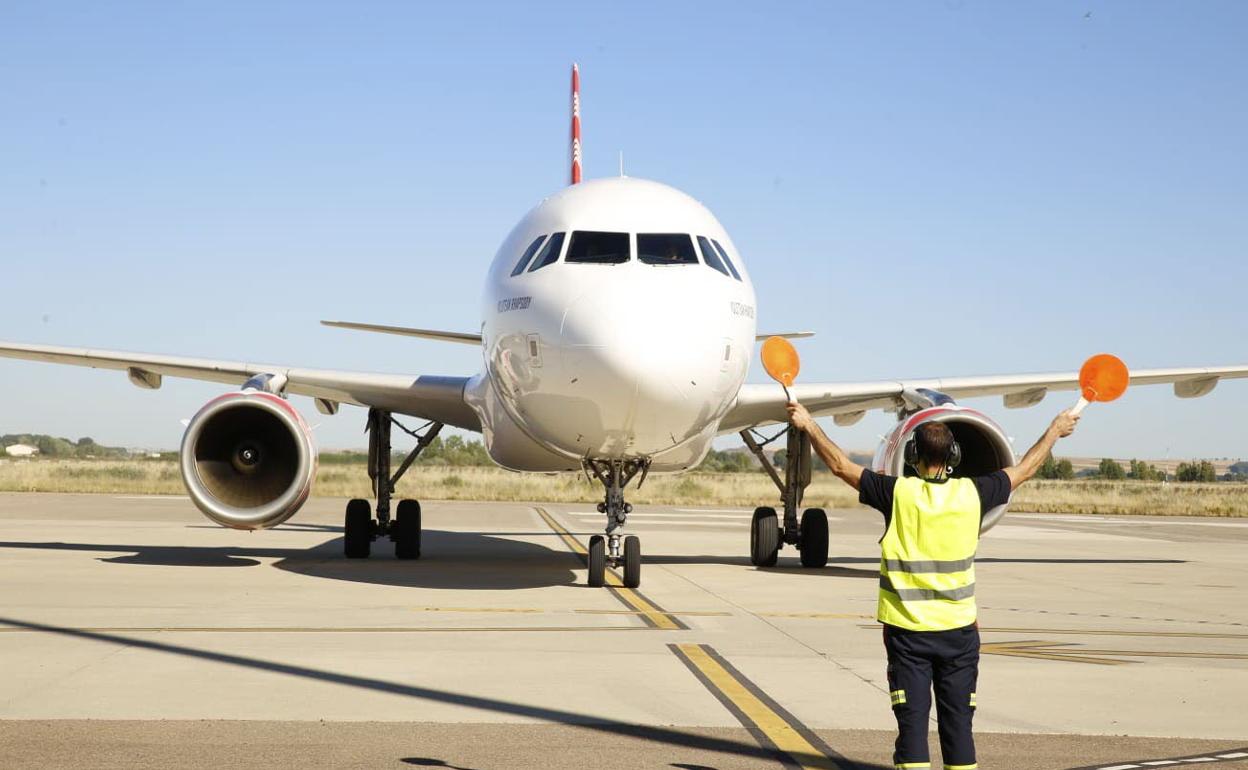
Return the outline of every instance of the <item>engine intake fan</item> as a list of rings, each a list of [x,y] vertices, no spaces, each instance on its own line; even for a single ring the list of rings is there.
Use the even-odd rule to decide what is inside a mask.
[[[317,456],[307,423],[287,401],[273,394],[248,390],[222,396],[206,404],[189,423],[182,442],[180,461],[182,476],[191,499],[208,518],[229,528],[258,529],[276,526],[295,514],[309,496],[317,465]]]
[[[949,427],[962,450],[962,461],[952,473],[952,477],[972,477],[990,474],[1016,463],[1015,455],[1009,439],[999,425],[985,415],[975,410],[949,403],[923,409],[902,419],[877,448],[872,465],[876,472],[897,476],[913,476],[917,473],[904,463],[904,446],[919,426],[930,421],[942,422]],[[984,513],[981,523],[981,534],[995,525],[1008,509],[1008,503]]]

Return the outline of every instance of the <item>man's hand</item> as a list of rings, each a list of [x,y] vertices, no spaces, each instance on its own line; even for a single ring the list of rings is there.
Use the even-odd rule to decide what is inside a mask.
[[[1066,410],[1057,415],[1052,422],[1050,428],[1059,438],[1064,438],[1072,434],[1081,416],[1072,414],[1070,410]]]
[[[789,421],[794,428],[804,432],[809,432],[813,424],[813,419],[805,407],[798,403],[792,401],[787,404],[787,409],[789,416]]]

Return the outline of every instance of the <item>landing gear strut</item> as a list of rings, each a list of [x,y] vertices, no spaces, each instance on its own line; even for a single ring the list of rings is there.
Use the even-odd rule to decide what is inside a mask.
[[[821,568],[827,565],[829,543],[826,511],[816,508],[806,509],[798,519],[798,511],[811,480],[812,451],[808,434],[791,427],[760,443],[751,430],[741,431],[741,437],[779,489],[782,501],[783,523],[779,522],[776,510],[770,507],[755,508],[751,526],[751,563],[762,568],[775,566],[780,548],[786,544],[798,548],[802,567]],[[763,448],[782,435],[786,436],[783,479],[766,455]]]
[[[644,483],[649,467],[649,460],[600,460],[586,459],[584,465],[587,475],[591,475],[602,483],[605,489],[605,500],[597,506],[599,512],[607,515],[606,536],[596,535],[590,538],[588,552],[588,586],[597,587],[604,585],[606,567],[624,567],[623,583],[626,587],[635,588],[640,585],[641,554],[639,537],[633,536],[623,537],[618,531],[625,523],[632,506],[624,500],[624,487],[641,472],[638,488]]]
[[[418,559],[421,552],[421,509],[418,500],[399,500],[395,517],[391,519],[391,503],[395,486],[418,456],[436,437],[443,427],[441,423],[431,422],[424,426],[424,433],[410,430],[394,419],[389,411],[374,408],[369,410],[367,429],[369,436],[368,472],[376,499],[376,519],[372,517],[369,501],[356,498],[348,502],[345,517],[344,553],[347,558],[367,558],[370,554],[372,541],[385,535],[395,543],[395,556],[400,559]],[[391,428],[395,425],[418,440],[416,445],[392,475],[391,470]]]

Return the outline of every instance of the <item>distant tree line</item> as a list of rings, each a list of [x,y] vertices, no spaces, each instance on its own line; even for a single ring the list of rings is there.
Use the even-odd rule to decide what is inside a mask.
[[[1070,460],[1048,455],[1037,474],[1040,479],[1065,480],[1084,478],[1114,480],[1165,481],[1168,475],[1152,464],[1132,458],[1126,467],[1111,458],[1102,459],[1097,468],[1076,472]],[[86,436],[75,441],[41,434],[0,434],[0,449],[17,443],[37,447],[41,456],[53,458],[112,458],[131,457],[132,453],[124,448],[103,446]],[[417,464],[433,466],[486,467],[494,465],[481,441],[456,435],[435,438],[417,460]],[[1248,460],[1231,464],[1227,473],[1219,477],[1213,463],[1207,460],[1180,462],[1172,479],[1181,482],[1248,481]],[[753,455],[741,450],[720,450],[712,449],[697,470],[714,473],[745,473],[758,471],[760,467]],[[321,452],[320,461],[325,464],[361,464],[367,461],[366,453],[357,451]],[[872,460],[868,454],[850,453],[852,461],[869,466]],[[774,453],[772,463],[782,469],[785,459],[784,449]],[[395,452],[391,461],[397,465],[405,458],[406,452]],[[162,452],[160,459],[176,459],[176,452]],[[825,467],[816,460],[813,470],[824,471]]]
[[[416,461],[417,465],[466,467],[473,466],[494,466],[480,440],[466,440],[460,435],[451,435],[446,437],[438,436],[424,449]],[[319,461],[323,464],[362,464],[367,462],[367,453],[349,450],[333,452],[321,452]],[[408,452],[402,451],[392,452],[392,465],[396,466],[406,458]]]
[[[1132,479],[1146,481],[1164,481],[1166,478],[1166,474],[1151,464],[1133,459],[1130,462],[1130,469],[1127,473],[1127,477]]]
[[[1069,480],[1074,478],[1075,474],[1072,463],[1066,459],[1057,460],[1050,454],[1046,458],[1040,469],[1037,473],[1038,478],[1056,480]]]
[[[746,452],[740,451],[726,451],[712,449],[698,469],[708,472],[721,473],[734,473],[760,471],[760,465],[754,457]]]
[[[1183,482],[1213,482],[1218,480],[1215,468],[1211,462],[1203,461],[1184,462],[1179,464],[1176,470],[1176,480]]]
[[[0,434],[0,449],[16,444],[21,444],[37,447],[41,456],[61,458],[83,457],[106,458],[128,457],[130,453],[126,448],[102,446],[89,437],[79,438],[76,442],[69,439],[40,434]]]
[[[1057,459],[1049,455],[1036,475],[1042,479],[1070,480],[1076,477],[1114,481],[1118,480],[1167,481],[1167,473],[1148,462],[1132,459],[1126,467],[1112,458],[1103,458],[1095,469],[1081,471],[1077,475],[1070,460]],[[1231,465],[1228,473],[1219,478],[1213,463],[1206,460],[1181,462],[1171,480],[1187,482],[1248,481],[1248,462],[1242,462]]]

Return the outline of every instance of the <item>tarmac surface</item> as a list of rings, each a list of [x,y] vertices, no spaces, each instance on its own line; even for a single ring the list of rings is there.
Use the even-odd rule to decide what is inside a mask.
[[[868,510],[831,511],[832,558],[824,570],[803,570],[787,547],[776,569],[755,569],[747,559],[749,511],[637,507],[627,529],[643,539],[642,588],[588,588],[579,551],[604,522],[591,505],[427,502],[422,559],[398,562],[388,541],[377,541],[371,560],[346,560],[341,554],[341,501],[314,498],[287,526],[255,533],[222,529],[203,519],[186,498],[0,494],[0,767],[180,767],[717,768],[890,768],[893,732],[879,628],[873,622],[881,519]],[[1248,767],[1248,520],[1035,515],[1012,513],[982,540],[976,572],[983,648],[976,722],[981,768],[1124,770],[1187,765]],[[933,766],[941,767],[933,722]]]

